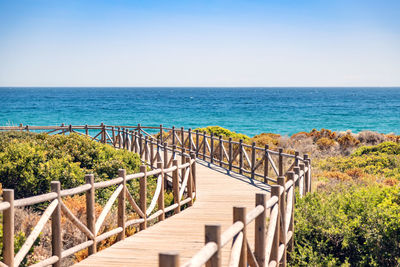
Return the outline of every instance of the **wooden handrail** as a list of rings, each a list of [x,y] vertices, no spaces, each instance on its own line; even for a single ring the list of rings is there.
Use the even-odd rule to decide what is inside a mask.
[[[231,254],[230,259],[229,266],[260,266],[277,266],[279,262],[281,266],[286,266],[286,256],[287,250],[291,251],[293,249],[294,219],[294,198],[296,182],[295,179],[295,172],[287,171],[287,183],[283,177],[279,177],[278,180],[279,185],[272,186],[272,197],[266,202],[266,194],[256,194],[256,207],[244,215],[244,208],[233,207],[235,222],[231,226],[220,235],[220,246],[216,246],[215,242],[206,242],[205,246],[186,263],[183,266],[187,267],[200,266],[210,261],[222,248],[232,240]],[[255,220],[256,224],[255,250],[254,254],[249,248],[248,240],[246,238],[246,226]],[[270,209],[269,218],[268,229],[266,229],[266,209]],[[297,178],[299,180],[306,177],[306,173],[304,170]],[[160,261],[158,266],[165,267],[164,263]],[[218,264],[209,266],[221,266],[220,261]],[[245,261],[249,258],[249,262]]]
[[[184,266],[197,266],[210,260],[213,255],[233,239],[242,239],[240,250],[240,264],[243,265],[249,258],[249,264],[259,266],[272,266],[278,263],[286,265],[286,250],[293,248],[294,216],[294,187],[300,188],[301,196],[311,191],[311,162],[307,154],[300,158],[298,151],[293,154],[284,153],[282,149],[275,151],[266,146],[264,148],[258,147],[253,142],[250,146],[242,141],[225,140],[220,136],[216,136],[189,129],[145,126],[102,125],[20,126],[1,126],[0,131],[19,131],[46,132],[50,134],[63,134],[76,133],[89,136],[93,140],[112,145],[117,149],[124,149],[138,153],[142,161],[148,167],[142,167],[139,173],[129,174],[106,181],[94,183],[93,176],[86,184],[73,188],[17,200],[4,198],[0,205],[0,209],[4,214],[5,221],[3,228],[8,230],[13,223],[14,208],[28,206],[52,200],[52,208],[59,209],[90,239],[67,250],[57,253],[37,264],[39,266],[50,264],[60,265],[62,259],[89,246],[89,254],[96,253],[96,243],[118,233],[118,240],[124,239],[124,227],[138,224],[145,230],[148,221],[156,219],[163,220],[166,213],[174,210],[174,214],[179,213],[182,205],[193,202],[196,195],[196,156],[208,162],[217,164],[221,167],[246,175],[253,179],[260,178],[266,183],[279,184],[269,200],[259,195],[256,207],[240,220],[234,223],[225,232],[220,234],[219,245],[214,242],[209,242]],[[75,217],[62,202],[61,197],[73,195],[86,193],[87,202],[87,219],[86,226]],[[96,189],[108,187],[118,185],[117,189],[103,210],[97,222],[94,215],[94,194]],[[118,227],[102,234],[98,235],[101,226],[115,199],[118,199]],[[3,241],[4,251],[4,264],[11,265],[22,260],[21,252],[14,260],[13,239],[6,235]],[[256,222],[258,231],[263,236],[256,238],[254,253],[248,249],[245,227],[252,221]],[[146,202],[146,179],[152,175],[161,176],[162,183],[157,183],[157,189],[148,208]],[[136,204],[124,184],[133,179],[141,179],[140,205]],[[164,184],[172,184],[174,204],[164,208],[162,199],[165,188]],[[140,218],[126,221],[126,214],[122,211],[125,201],[129,202]],[[267,213],[270,217],[268,227],[265,223]],[[182,163],[178,164],[177,155],[182,156]],[[156,130],[159,134],[157,139],[151,132]],[[158,210],[153,210],[157,202]],[[166,135],[163,131],[170,131]],[[179,177],[182,170],[181,181]],[[284,227],[280,228],[281,222]]]
[[[173,204],[168,207],[163,207],[164,195],[164,182],[168,176],[182,169],[186,173],[184,183],[176,183],[180,190],[179,198],[175,199],[182,205],[193,202],[195,195],[195,183],[196,171],[195,167],[196,161],[195,157],[190,158],[186,153],[184,163],[175,165],[169,168],[163,168],[162,164],[158,159],[148,166],[154,169],[147,172],[147,167],[142,166],[141,172],[126,175],[124,170],[119,171],[119,177],[110,180],[94,183],[92,175],[87,175],[86,179],[87,183],[77,187],[16,200],[12,196],[13,190],[4,189],[4,198],[0,205],[0,209],[4,214],[4,221],[3,228],[5,232],[3,241],[4,253],[4,264],[11,266],[17,265],[22,261],[45,224],[52,216],[53,234],[52,242],[54,247],[52,256],[34,265],[36,266],[46,266],[50,264],[57,266],[61,265],[61,260],[81,250],[89,247],[89,254],[96,253],[96,243],[118,234],[118,240],[122,240],[125,236],[124,231],[125,227],[138,224],[143,225],[148,221],[156,219],[163,220],[166,213],[173,209],[177,210],[178,205]],[[50,126],[0,127],[0,130],[23,130],[30,131],[43,130],[63,134],[77,130],[85,130],[88,134],[90,130],[99,130],[91,139],[106,143],[109,142],[117,148],[132,150],[136,144],[130,141],[127,130],[123,130],[117,135],[104,132],[113,128],[104,125],[98,126]],[[48,201],[52,201],[42,216],[18,254],[14,256],[14,242],[12,229],[14,228],[14,209],[18,207],[31,206]],[[153,175],[159,176],[156,192],[150,205],[144,213],[134,201],[124,183],[133,179],[147,178]],[[69,249],[62,251],[61,233],[61,229],[54,220],[59,214],[58,210],[62,211],[71,222],[90,239]],[[87,211],[87,221],[85,226],[62,202],[61,197],[71,196],[82,193],[86,193]],[[119,186],[112,195],[97,220],[94,214],[94,198],[95,190],[117,185]],[[105,233],[99,233],[106,216],[110,211],[113,204],[118,198],[118,227]],[[127,216],[124,211],[125,201],[129,202],[140,218],[127,221]],[[145,138],[142,137],[141,150],[149,152],[149,148],[144,145]],[[168,153],[163,155],[172,159],[163,159],[169,162],[174,158]],[[139,132],[145,133],[142,126],[139,131],[132,133],[132,137]],[[158,210],[153,210],[158,202]],[[148,189],[143,186],[141,192]],[[183,198],[185,191],[187,196]],[[146,205],[146,201],[141,201]],[[154,166],[156,162],[158,167]]]

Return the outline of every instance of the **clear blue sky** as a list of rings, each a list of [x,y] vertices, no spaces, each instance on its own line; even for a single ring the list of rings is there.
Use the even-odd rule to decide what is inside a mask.
[[[123,1],[119,0],[101,1],[0,0],[0,86],[400,86],[400,1],[378,0],[372,1],[330,0],[222,1]]]

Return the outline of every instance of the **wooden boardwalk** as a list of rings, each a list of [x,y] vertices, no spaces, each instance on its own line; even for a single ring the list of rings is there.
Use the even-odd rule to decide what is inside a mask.
[[[264,192],[269,193],[269,186],[235,173],[228,175],[226,170],[214,165],[210,166],[198,159],[197,170],[197,199],[193,206],[175,215],[115,244],[110,247],[95,254],[80,262],[75,266],[158,266],[158,252],[179,251],[181,264],[186,262],[204,246],[204,228],[206,224],[220,224],[223,231],[232,225],[232,206],[245,206],[249,211],[255,207],[255,193]],[[229,260],[230,245],[226,245],[222,253],[222,262],[225,266]],[[252,247],[254,243],[254,221],[248,228],[248,240]]]

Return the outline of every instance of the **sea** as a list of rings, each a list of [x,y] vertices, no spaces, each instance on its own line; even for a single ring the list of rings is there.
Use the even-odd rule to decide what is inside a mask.
[[[265,132],[278,133],[284,135],[291,135],[298,132],[324,128],[339,131],[349,130],[359,132],[364,130],[400,134],[400,87],[382,88],[347,87],[343,88],[296,88],[255,88],[251,87],[231,88],[208,87],[204,88],[191,87],[133,88],[110,88],[76,87],[72,88],[56,87],[26,87],[22,88],[0,87],[0,126],[33,125],[60,125],[60,123],[78,125],[96,125],[102,123],[110,125],[130,125],[155,126],[195,128],[216,125],[251,136]]]

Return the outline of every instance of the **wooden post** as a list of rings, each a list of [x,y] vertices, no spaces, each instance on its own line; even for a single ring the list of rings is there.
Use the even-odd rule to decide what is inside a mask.
[[[143,146],[142,141],[143,137],[142,134],[139,134],[139,156],[142,160],[142,154]]]
[[[181,143],[182,155],[184,152],[185,147],[184,132],[184,127],[181,127]]]
[[[96,221],[95,212],[95,196],[94,179],[94,175],[92,174],[87,174],[86,176],[85,174],[85,179],[86,183],[91,185],[90,189],[86,191],[86,212],[87,226],[93,235],[95,235],[95,219]],[[95,254],[97,250],[96,247],[96,242],[94,239],[94,244],[88,247],[88,254],[90,255]]]
[[[121,128],[120,137],[120,144],[121,144],[119,148],[122,149],[125,147],[125,143],[124,132],[124,128]]]
[[[213,132],[211,132],[210,135],[210,161],[211,165],[213,163],[214,147],[214,143]]]
[[[148,149],[148,137],[146,134],[145,138],[144,149],[144,161],[148,163],[149,162],[148,157],[149,157],[148,152],[149,152]]]
[[[241,221],[244,225],[242,232],[243,232],[243,243],[242,243],[240,259],[238,267],[247,267],[247,244],[246,225],[246,207],[233,207],[233,222]]]
[[[146,213],[146,209],[147,209],[146,205],[147,197],[147,170],[145,165],[141,165],[140,168],[140,172],[145,174],[143,178],[142,176],[140,179],[140,208],[145,215]],[[144,222],[140,224],[140,230],[145,230],[147,227],[147,217],[145,217],[144,220]]]
[[[101,128],[102,128],[101,132],[102,130],[101,137],[101,142],[104,143],[105,143],[106,139],[105,137],[106,137],[105,131],[105,127],[104,123],[101,123]]]
[[[259,267],[264,267],[265,265],[266,242],[266,215],[267,217],[266,204],[267,198],[266,194],[262,193],[257,193],[256,196],[256,207],[261,204],[264,208],[264,210],[255,220],[255,257]]]
[[[287,203],[287,205],[292,205],[292,207],[291,218],[290,218],[288,231],[291,232],[292,232],[292,236],[288,244],[288,251],[293,251],[294,247],[294,214],[295,196],[295,187],[294,183],[293,184],[293,188],[292,203]],[[293,171],[289,171],[287,174],[287,178],[289,182],[290,180],[294,182],[294,178],[295,173]]]
[[[243,164],[243,139],[240,139],[239,142],[239,173],[242,174]]]
[[[154,167],[154,149],[153,142],[154,141],[150,140],[150,165],[153,169]],[[159,141],[158,139],[157,142]]]
[[[203,135],[203,159],[205,162],[206,158],[206,133],[204,130]]]
[[[284,250],[283,255],[280,262],[280,265],[285,267],[286,265],[286,237],[287,235],[285,227],[286,225],[286,198],[285,181],[285,177],[283,176],[279,176],[278,179],[278,185],[282,187],[282,193],[280,196],[280,213],[281,217],[280,222],[281,220],[281,226],[279,239],[281,244],[284,244]]]
[[[165,210],[164,195],[164,175],[163,166],[163,162],[157,162],[157,169],[161,169],[161,174],[160,172],[161,178],[161,189],[160,194],[158,200],[158,209],[163,211],[161,215],[158,216],[158,220],[161,221],[165,220],[165,213],[164,208]]]
[[[137,140],[137,132],[135,131],[133,131],[132,142],[133,148],[132,150],[136,153],[138,153]]]
[[[175,252],[170,252],[172,253],[159,253],[159,267],[179,267],[179,254]]]
[[[229,171],[233,170],[232,169],[233,159],[232,142],[232,138],[230,137],[229,137],[228,150],[229,160],[228,158],[229,166]]]
[[[70,124],[68,128],[69,132],[72,133],[72,125]]]
[[[26,125],[25,129],[26,127],[26,132],[29,132],[29,125]],[[64,131],[63,134],[64,136]]]
[[[86,123],[85,128],[85,135],[89,136],[87,135],[89,135],[88,129],[88,125]]]
[[[298,177],[298,178],[295,183],[295,187],[299,187],[300,181],[300,176],[299,178],[300,171],[300,167],[297,166],[293,168],[295,175],[299,176]]]
[[[164,142],[163,145],[163,154],[164,168],[168,168],[168,153],[167,146],[167,142]]]
[[[214,255],[209,259],[206,264],[206,267],[221,267],[221,238],[221,225],[217,224],[213,225],[206,225],[205,228],[205,244],[209,243],[210,242],[214,242],[216,243],[218,248]]]
[[[61,199],[60,190],[61,186],[59,181],[52,181],[51,184],[51,191],[57,194],[58,195],[57,200],[58,200],[58,204],[51,216],[51,222],[52,242],[51,240],[52,246],[52,255],[58,257],[58,261],[52,265],[54,266],[52,267],[61,267],[62,239],[61,216]]]
[[[300,163],[299,165],[300,169],[300,173],[302,170],[303,174],[303,175],[300,180],[300,176],[299,178],[300,190],[298,191],[300,191],[300,195],[303,196],[305,193],[305,174],[304,169],[305,171],[305,165],[304,163]]]
[[[10,189],[3,189],[3,201],[10,203],[10,208],[3,211],[3,257],[4,263],[8,266],[14,266],[14,209],[14,190]]]
[[[176,153],[177,147],[175,143],[172,147],[172,158],[175,159],[176,157]]]
[[[121,240],[125,239],[125,231],[126,225],[125,227],[126,207],[126,170],[124,169],[119,169],[118,172],[118,176],[123,178],[123,180],[121,184],[123,185],[123,188],[118,197],[118,227],[122,227],[123,231],[117,235],[117,241],[121,241]]]
[[[137,127],[138,134],[140,135],[141,133],[141,124],[139,123]]]
[[[178,204],[178,206],[174,209],[174,213],[176,214],[180,212],[180,208],[179,189],[179,184],[178,165],[178,161],[179,160],[175,159],[173,161],[173,166],[177,166],[176,170],[173,171],[172,184],[173,182],[173,192],[174,204]]]
[[[163,126],[164,125],[160,124],[160,133],[159,138],[161,143],[163,140]]]
[[[191,128],[189,128],[188,131],[188,138],[189,154],[190,154],[192,150],[192,135]]]
[[[283,157],[282,155],[283,149],[281,148],[278,149],[279,155],[279,166],[278,170],[279,176],[283,176]]]
[[[129,142],[128,129],[125,129],[124,132],[124,141],[125,143],[124,148],[127,150],[129,150]]]
[[[121,132],[120,128],[118,126],[117,131],[118,144],[118,148],[121,148],[122,144],[121,135],[120,131]]]
[[[268,180],[267,178],[269,174],[269,145],[265,145],[264,166],[264,183],[268,184]]]
[[[185,176],[186,169],[184,168],[182,168],[181,171],[180,182],[182,183]],[[182,154],[181,159],[181,163],[182,165],[186,163],[186,154]]]
[[[184,156],[186,152],[186,149],[184,148],[182,149],[181,160],[181,164],[184,164],[185,162]],[[182,172],[183,174],[183,170],[182,168]]]
[[[274,237],[270,256],[270,262],[273,261],[277,262],[276,266],[279,266],[278,257],[279,251],[279,247],[280,243],[279,242],[280,230],[281,222],[280,217],[281,219],[280,208],[281,205],[280,202],[281,199],[280,196],[281,187],[278,185],[271,185],[271,197],[275,196],[279,199],[276,205],[278,205],[278,211],[277,220],[274,233]],[[271,211],[272,213],[272,209],[271,207]],[[269,265],[269,263],[266,264]]]
[[[192,173],[192,169],[190,165],[190,161],[191,161],[190,157],[185,157],[186,159],[186,163],[189,163],[189,166],[187,170],[185,170],[189,172],[189,174],[187,184],[187,193],[189,198],[191,198],[191,199],[188,203],[188,205],[189,207],[193,205],[193,186]]]
[[[193,183],[193,187],[195,194],[196,194],[196,157],[194,153],[193,153],[190,155],[192,160],[194,160],[194,161],[191,166],[191,172]],[[197,195],[194,196],[198,197],[197,196]]]
[[[251,167],[250,165],[251,171],[251,179],[254,179],[255,173],[255,169],[256,155],[256,151],[255,147],[256,143],[254,141],[252,144],[251,150],[252,148],[251,153]]]
[[[112,138],[113,146],[115,147],[116,142],[114,141],[116,141],[115,138],[115,127],[113,126],[111,127],[112,133]]]
[[[308,155],[306,154],[304,154],[304,160],[305,168],[307,168],[307,170],[304,175],[305,181],[305,193],[308,193],[310,188],[310,184],[309,177],[310,179],[309,171],[310,167]]]
[[[199,149],[199,147],[200,143],[199,145],[199,130],[196,130],[196,157],[198,157],[200,147]]]
[[[299,152],[297,151],[295,151],[295,160],[294,165],[295,167],[298,166],[299,162],[298,156],[299,158]]]
[[[222,135],[219,135],[219,159],[220,167],[224,166],[223,165],[222,162],[223,164],[223,150],[222,145],[223,147]]]
[[[177,144],[175,142],[175,126],[172,126],[172,145],[173,145]]]

